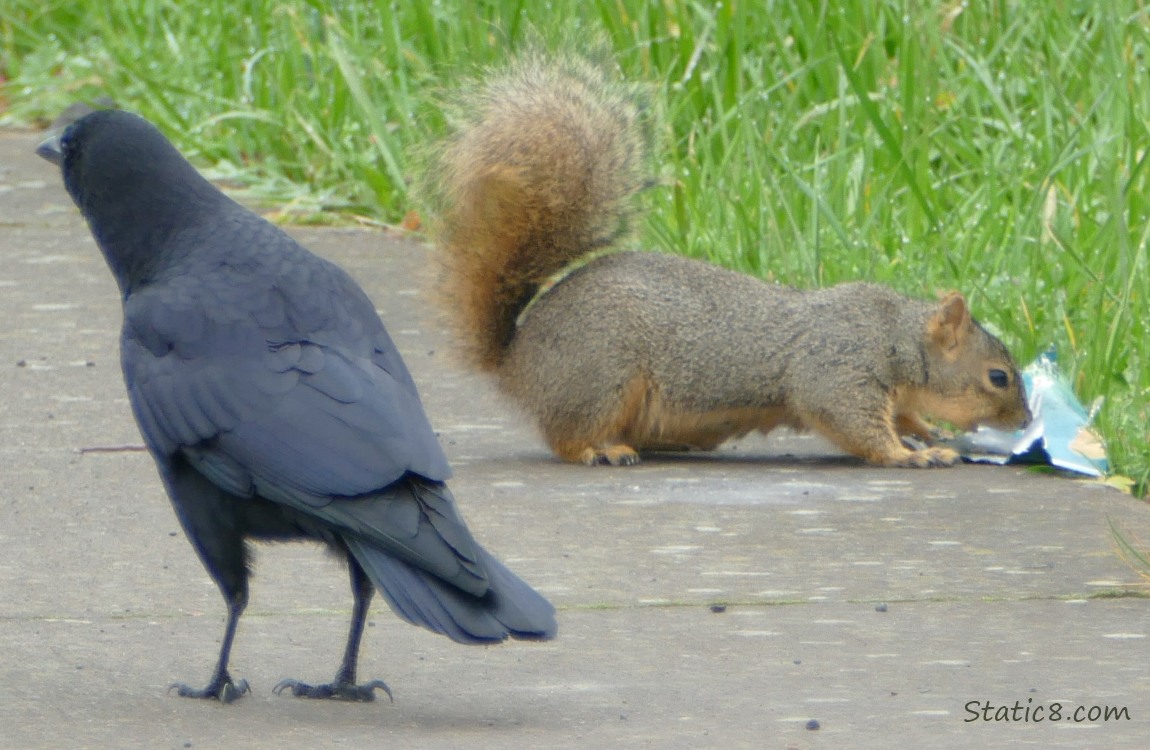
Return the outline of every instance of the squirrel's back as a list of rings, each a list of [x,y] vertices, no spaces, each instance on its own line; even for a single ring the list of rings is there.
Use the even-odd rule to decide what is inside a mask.
[[[548,277],[592,251],[614,245],[628,232],[633,211],[631,196],[648,185],[646,170],[649,146],[646,110],[638,88],[615,81],[603,67],[575,57],[556,59],[527,54],[507,68],[479,81],[454,107],[451,133],[430,162],[426,192],[438,216],[437,245],[447,252],[444,291],[474,361],[481,369],[496,370],[514,334],[516,319]]]
[[[585,413],[606,393],[622,392],[639,379],[656,385],[661,408],[678,413],[708,413],[731,407],[780,403],[815,380],[811,373],[819,372],[820,386],[830,382],[837,372],[854,379],[862,368],[889,387],[925,379],[920,350],[923,330],[938,304],[906,298],[883,286],[860,282],[805,292],[703,262],[669,254],[634,251],[609,254],[568,275],[524,314],[498,374],[499,385],[534,414],[546,414],[566,423]],[[883,357],[861,357],[857,351],[883,352]],[[853,363],[831,368],[829,362]]]

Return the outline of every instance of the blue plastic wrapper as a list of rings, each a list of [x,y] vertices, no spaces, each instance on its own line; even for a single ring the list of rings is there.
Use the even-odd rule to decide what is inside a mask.
[[[1100,477],[1108,473],[1109,465],[1103,443],[1090,426],[1096,407],[1090,414],[1076,397],[1069,383],[1058,368],[1056,353],[1050,349],[1021,371],[1028,400],[1034,420],[1024,431],[1008,432],[982,427],[942,443],[956,450],[969,462],[1001,464],[1042,464],[1089,476]]]

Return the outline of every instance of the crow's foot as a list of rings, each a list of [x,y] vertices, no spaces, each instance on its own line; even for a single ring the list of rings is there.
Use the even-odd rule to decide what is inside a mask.
[[[289,688],[294,696],[318,699],[330,699],[357,702],[370,702],[375,700],[375,689],[381,689],[393,703],[393,696],[388,686],[381,680],[376,680],[363,684],[357,684],[345,681],[339,681],[328,684],[311,685],[292,679],[284,679],[272,689],[277,695]]]
[[[230,677],[216,681],[201,689],[195,689],[183,683],[174,683],[169,686],[169,692],[176,690],[179,696],[199,699],[218,700],[222,703],[230,703],[236,700],[246,693],[250,693],[250,687],[247,681],[242,679],[235,683]]]

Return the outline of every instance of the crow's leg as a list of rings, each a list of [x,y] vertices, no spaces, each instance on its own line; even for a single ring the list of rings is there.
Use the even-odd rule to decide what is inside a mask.
[[[174,683],[169,687],[169,691],[175,689],[181,697],[187,697],[205,699],[216,699],[224,703],[230,703],[251,690],[246,680],[233,681],[227,669],[231,649],[239,619],[246,606],[246,595],[229,602],[227,622],[218,660],[212,677],[208,685],[201,689],[194,689],[184,683]]]
[[[211,681],[202,689],[194,689],[183,683],[172,684],[168,690],[177,690],[180,696],[231,702],[250,690],[246,680],[233,681],[228,671],[230,652],[239,620],[248,603],[248,553],[244,543],[243,530],[244,526],[243,511],[252,501],[231,496],[195,470],[178,454],[168,463],[158,462],[174,508],[189,541],[220,590],[228,609],[228,616],[218,660]]]
[[[373,584],[353,556],[349,555],[347,559],[354,598],[354,605],[346,647],[341,665],[332,683],[323,685],[311,685],[292,679],[284,679],[274,687],[276,695],[289,688],[294,696],[301,697],[367,702],[375,700],[374,690],[378,688],[393,700],[391,691],[382,680],[375,680],[362,684],[356,684],[358,654],[369,606],[374,592]]]

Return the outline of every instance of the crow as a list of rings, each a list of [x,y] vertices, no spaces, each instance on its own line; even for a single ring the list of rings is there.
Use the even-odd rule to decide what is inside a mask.
[[[378,590],[398,617],[468,645],[556,636],[554,607],[479,545],[470,533],[446,484],[451,472],[406,366],[367,295],[343,269],[309,252],[281,230],[229,198],[202,176],[151,122],[122,110],[101,110],[83,116],[40,144],[37,153],[60,167],[64,184],[86,221],[122,293],[121,365],[133,414],[184,532],[224,597],[228,614],[218,660],[207,687],[172,684],[181,696],[231,702],[250,690],[247,681],[231,677],[227,666],[236,628],[248,601],[251,560],[247,540],[316,540],[346,561],[355,603],[343,658],[332,684],[310,685],[290,678],[274,687],[302,697],[371,701],[377,688],[392,696],[384,681],[357,682],[358,650],[373,590]]]

